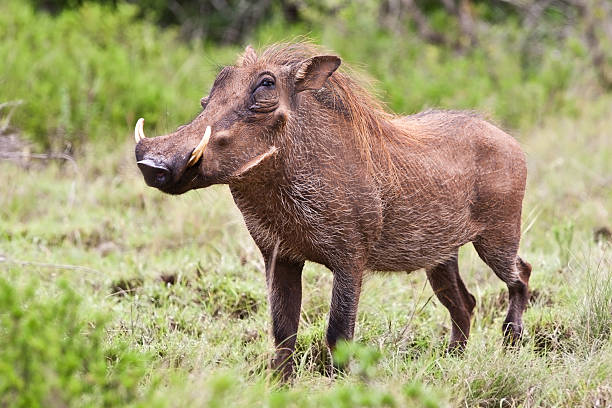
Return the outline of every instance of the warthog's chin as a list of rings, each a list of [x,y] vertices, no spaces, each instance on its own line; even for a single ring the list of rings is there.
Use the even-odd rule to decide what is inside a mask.
[[[205,177],[199,173],[188,171],[176,182],[167,184],[166,185],[157,187],[162,192],[173,195],[180,195],[192,190],[204,188],[217,183],[216,181],[211,178]]]
[[[183,194],[193,189],[195,189],[194,188],[188,185],[180,185],[176,184],[178,185],[172,185],[161,187],[157,187],[158,189],[159,190],[165,193],[173,195],[178,195]]]

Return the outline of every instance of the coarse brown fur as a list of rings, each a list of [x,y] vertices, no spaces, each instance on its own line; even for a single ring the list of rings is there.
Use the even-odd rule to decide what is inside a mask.
[[[340,339],[352,339],[364,271],[412,271],[423,268],[437,296],[449,311],[452,321],[450,349],[463,349],[467,340],[475,301],[460,278],[457,263],[458,248],[471,241],[479,255],[508,286],[510,303],[502,331],[512,344],[523,334],[522,314],[526,306],[531,266],[518,257],[522,204],[526,175],[525,158],[516,140],[498,128],[470,112],[429,111],[401,118],[389,113],[347,73],[337,70],[341,59],[323,54],[311,44],[276,44],[258,55],[249,46],[235,65],[221,70],[208,97],[202,98],[203,112],[190,123],[169,135],[139,141],[135,153],[147,183],[173,195],[217,183],[227,183],[249,231],[265,259],[273,335],[277,349],[272,365],[287,377],[293,370],[293,353],[300,315],[302,267],[307,260],[326,265],[334,274],[327,340],[332,349]],[[208,125],[212,127],[212,136],[199,161],[191,168],[186,163]]]

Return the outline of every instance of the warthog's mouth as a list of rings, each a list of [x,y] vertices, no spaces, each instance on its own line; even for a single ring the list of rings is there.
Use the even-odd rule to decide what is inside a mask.
[[[207,126],[205,133],[199,143],[192,151],[188,160],[186,156],[174,158],[139,156],[137,147],[137,164],[142,173],[147,184],[169,194],[181,194],[191,189],[201,187],[205,183],[196,164],[201,158],[210,138],[211,132],[211,127]],[[134,134],[135,141],[137,145],[146,139],[149,140],[144,133],[144,119],[140,118],[135,125]]]
[[[207,126],[204,134],[198,145],[194,149],[191,154],[190,158],[187,164],[187,167],[190,167],[197,163],[202,156],[205,149],[210,139],[211,133],[211,127]],[[136,145],[142,140],[147,138],[144,132],[144,118],[139,118],[136,124],[134,133],[135,139]]]
[[[136,152],[137,164],[142,173],[147,184],[169,194],[181,194],[191,189],[207,187],[212,184],[221,182],[226,183],[243,179],[262,163],[275,156],[279,149],[275,146],[271,146],[265,151],[252,158],[233,171],[223,175],[206,173],[201,166],[197,166],[204,154],[211,138],[212,131],[211,126],[207,126],[201,139],[195,148],[188,154],[177,155],[176,157],[165,157],[159,154],[149,154],[145,153],[148,143],[153,143],[154,138],[147,138],[144,132],[144,118],[139,118],[135,126],[134,135],[136,146]]]

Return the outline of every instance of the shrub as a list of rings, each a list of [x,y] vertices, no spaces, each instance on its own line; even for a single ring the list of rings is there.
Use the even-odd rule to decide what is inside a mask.
[[[146,396],[146,392],[140,394],[139,383],[144,379],[146,356],[129,350],[124,344],[115,342],[111,348],[105,345],[104,318],[98,314],[92,314],[84,321],[81,299],[65,282],[58,283],[56,296],[41,296],[38,285],[33,281],[23,288],[15,287],[8,279],[0,278],[0,405],[29,407],[44,406],[113,406],[133,403]]]
[[[162,127],[171,123],[175,125],[193,116],[199,109],[199,99],[205,91],[204,85],[214,77],[214,69],[203,50],[194,51],[195,45],[181,44],[173,30],[161,30],[146,20],[136,18],[137,9],[132,5],[121,3],[114,9],[96,4],[86,4],[80,8],[63,12],[56,17],[36,12],[28,5],[16,0],[0,3],[0,57],[3,67],[0,73],[0,100],[24,100],[24,105],[14,113],[13,124],[22,129],[29,138],[44,148],[63,148],[65,143],[79,145],[86,141],[103,141],[112,145],[129,137],[136,119],[140,116],[145,116],[149,128]],[[162,113],[168,109],[173,113],[171,121]]]
[[[146,117],[148,133],[163,132],[192,118],[199,110],[199,99],[206,94],[219,65],[233,62],[241,48],[204,43],[200,40],[182,41],[175,26],[162,29],[136,5],[117,0],[115,6],[77,1],[56,15],[36,12],[28,2],[9,0],[0,3],[0,58],[4,65],[0,77],[0,101],[24,100],[24,104],[15,113],[14,124],[42,148],[63,148],[99,140],[110,147],[129,138],[137,117]],[[430,107],[481,110],[506,127],[523,128],[536,122],[549,113],[576,109],[571,88],[588,76],[589,64],[584,62],[584,48],[575,36],[541,39],[538,55],[525,61],[523,49],[529,35],[513,17],[483,26],[481,44],[460,54],[450,45],[432,45],[425,42],[404,22],[400,34],[383,25],[376,17],[380,11],[378,2],[364,0],[347,4],[329,16],[316,14],[304,19],[309,22],[290,22],[276,9],[255,29],[251,43],[262,46],[277,41],[286,41],[305,32],[342,56],[346,62],[365,67],[370,76],[381,82],[375,86],[393,111],[408,114]],[[448,27],[450,37],[456,24],[450,16],[434,11],[436,26]],[[553,30],[550,22],[544,22],[543,30]],[[488,11],[481,4],[479,13],[486,17]],[[312,14],[316,7],[302,11]]]

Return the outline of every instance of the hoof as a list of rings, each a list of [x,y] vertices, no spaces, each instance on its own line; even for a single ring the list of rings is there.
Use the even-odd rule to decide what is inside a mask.
[[[270,363],[270,369],[272,370],[274,377],[278,378],[278,380],[284,383],[287,383],[291,381],[294,375],[294,368],[293,359],[291,354],[282,353],[282,355],[277,355]]]
[[[451,341],[445,351],[446,355],[455,356],[461,356],[464,352],[466,347],[467,341],[468,340],[459,340],[455,341]]]
[[[518,345],[522,337],[523,331],[523,327],[522,323],[510,322],[504,322],[502,329],[504,337],[504,345],[506,346],[513,347]]]

